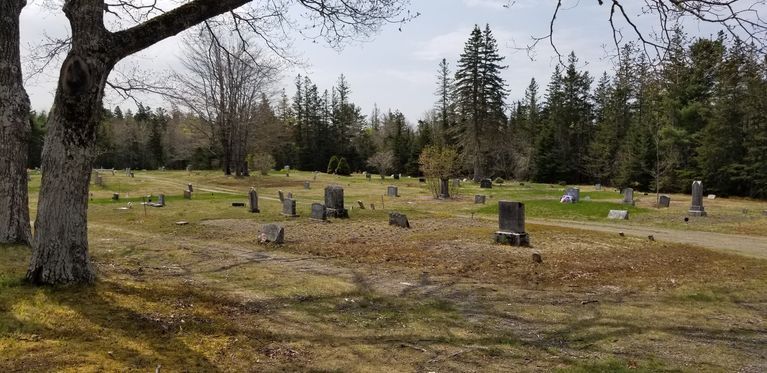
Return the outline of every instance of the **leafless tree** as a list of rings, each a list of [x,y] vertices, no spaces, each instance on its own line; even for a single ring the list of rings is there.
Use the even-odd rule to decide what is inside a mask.
[[[29,243],[31,235],[29,218],[26,163],[27,159],[27,144],[30,132],[30,103],[22,82],[19,40],[19,17],[22,9],[26,4],[26,0],[10,0],[0,2],[0,243]]]
[[[376,153],[367,160],[367,164],[372,167],[375,167],[379,172],[380,178],[383,180],[388,170],[392,169],[395,160],[394,153],[390,150],[386,151],[381,151]]]
[[[71,43],[61,68],[56,94],[47,125],[48,130],[42,156],[43,175],[33,242],[33,252],[27,276],[32,283],[43,284],[87,283],[94,280],[95,274],[90,262],[87,237],[88,187],[95,150],[95,134],[101,118],[104,90],[108,77],[119,61],[162,40],[221,15],[227,16],[215,20],[222,26],[228,26],[245,41],[257,36],[267,46],[279,52],[280,33],[286,35],[289,30],[298,30],[310,37],[323,38],[335,47],[350,38],[371,36],[385,23],[402,23],[410,18],[404,13],[408,0],[271,0],[255,2],[248,0],[205,0],[167,1],[160,4],[152,0],[64,0],[61,4],[71,28]],[[4,32],[0,37],[0,45],[5,45],[7,36]],[[295,14],[299,15],[295,21],[289,17]]]

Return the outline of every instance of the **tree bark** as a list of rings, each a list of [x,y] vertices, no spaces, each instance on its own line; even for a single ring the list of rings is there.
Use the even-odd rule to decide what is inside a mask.
[[[0,2],[0,243],[12,243],[29,244],[31,237],[28,202],[27,148],[31,129],[29,120],[30,112],[30,103],[23,85],[20,58],[20,42],[19,19],[22,8],[26,5],[26,0],[10,0]]]

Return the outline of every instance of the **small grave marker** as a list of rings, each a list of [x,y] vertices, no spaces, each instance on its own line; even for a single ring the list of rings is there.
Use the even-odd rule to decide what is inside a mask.
[[[311,219],[325,221],[327,220],[327,211],[325,205],[318,203],[313,203],[311,206]]]
[[[365,207],[364,203],[360,200],[358,200],[357,203],[360,209],[364,210],[365,208]]]
[[[629,212],[626,210],[610,210],[608,214],[608,219],[627,220],[628,220],[629,216]]]
[[[623,193],[624,197],[622,202],[623,204],[634,205],[633,190],[632,188],[625,188],[622,193]]]
[[[480,182],[480,188],[487,189],[491,189],[492,187],[492,180],[488,178],[489,179],[482,179]]]
[[[284,194],[282,190],[278,190],[278,197],[280,201],[280,202],[284,202],[285,199]]]
[[[387,196],[394,197],[399,197],[398,192],[398,187],[394,186],[388,186],[387,189]]]
[[[667,195],[661,195],[659,198],[658,206],[661,207],[666,208],[670,207],[671,198]]]
[[[284,227],[280,225],[276,224],[267,224],[262,226],[259,232],[259,243],[267,243],[284,244]]]
[[[308,190],[309,188],[310,190],[310,182],[308,181],[304,181],[304,189]]]
[[[484,195],[475,195],[474,199],[474,203],[477,204],[485,204],[486,202],[486,196]]]
[[[407,218],[407,216],[398,212],[390,212],[389,215],[389,225],[392,225],[397,226],[403,228],[407,228],[409,229],[411,227]]]
[[[183,193],[183,198],[191,200],[192,196],[192,192],[188,190],[184,190]]]
[[[297,217],[296,210],[296,201],[290,198],[285,198],[283,202],[283,206],[282,215],[284,215],[290,217]]]

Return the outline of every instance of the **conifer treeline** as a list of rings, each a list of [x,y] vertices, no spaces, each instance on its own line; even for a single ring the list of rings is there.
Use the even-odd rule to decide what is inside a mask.
[[[664,61],[651,63],[632,45],[624,46],[613,72],[603,74],[595,81],[589,73],[580,69],[577,57],[571,53],[564,66],[556,66],[545,89],[532,79],[521,101],[506,102],[507,88],[500,74],[506,67],[490,28],[474,27],[453,72],[445,58],[438,65],[434,107],[412,128],[399,110],[382,112],[376,107],[368,116],[351,100],[352,88],[342,74],[334,87],[322,91],[306,76],[297,76],[292,100],[284,91],[275,101],[262,95],[248,143],[248,154],[271,154],[277,169],[287,165],[301,170],[326,171],[330,157],[344,157],[352,171],[379,172],[367,162],[377,153],[393,154],[390,172],[418,175],[418,155],[427,144],[457,148],[463,165],[462,175],[476,179],[499,177],[550,183],[597,183],[619,187],[631,186],[641,190],[688,191],[692,180],[702,179],[709,193],[767,198],[767,60],[751,46],[720,34],[717,38],[688,41],[682,31],[675,34],[673,47]],[[106,167],[159,168],[212,168],[221,167],[221,152],[213,125],[176,109],[168,112],[139,105],[137,113],[122,113],[119,108],[105,112],[105,123],[99,133],[100,153],[97,164]],[[29,165],[35,166],[44,129],[44,114],[34,117],[35,127]]]

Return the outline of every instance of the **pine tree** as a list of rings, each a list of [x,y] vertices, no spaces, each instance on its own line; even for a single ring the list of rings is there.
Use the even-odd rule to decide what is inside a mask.
[[[454,145],[455,141],[453,131],[453,121],[454,121],[452,89],[453,82],[447,61],[443,58],[440,62],[438,69],[437,79],[437,89],[435,93],[437,97],[437,101],[435,107],[437,114],[437,121],[442,145]]]

